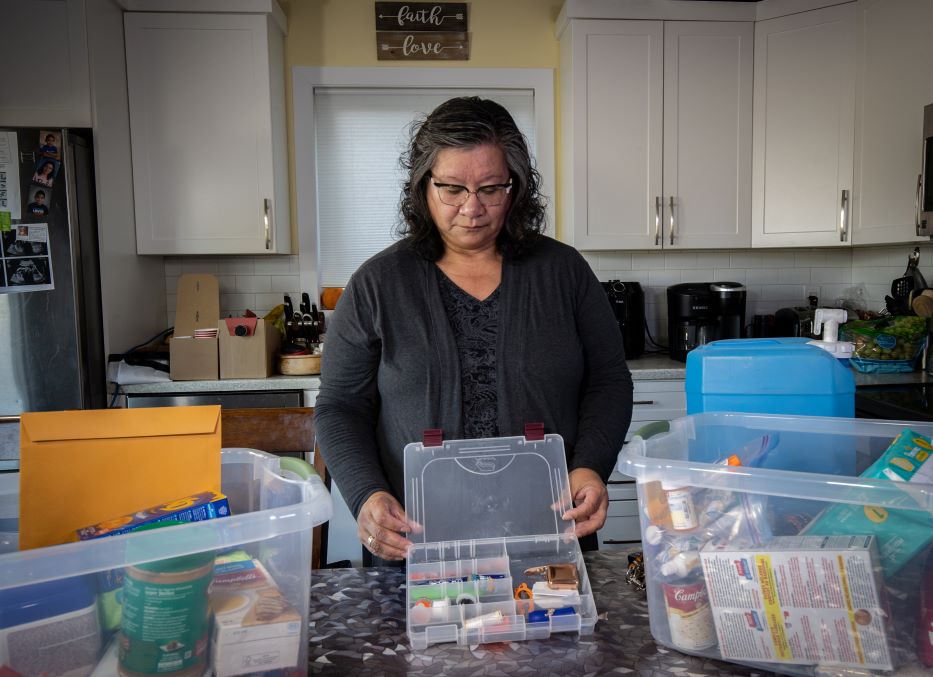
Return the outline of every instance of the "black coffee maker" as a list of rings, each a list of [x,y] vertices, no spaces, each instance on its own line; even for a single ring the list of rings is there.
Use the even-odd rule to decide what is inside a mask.
[[[644,296],[643,290],[638,282],[624,282],[617,280],[611,280],[602,284],[610,301],[623,338],[623,344],[626,358],[631,359],[639,357],[645,352],[645,319]]]
[[[686,283],[670,286],[667,290],[668,314],[668,337],[671,358],[680,361],[686,361],[687,353],[695,347],[720,339],[743,337],[745,323],[746,289],[743,285],[733,282]]]

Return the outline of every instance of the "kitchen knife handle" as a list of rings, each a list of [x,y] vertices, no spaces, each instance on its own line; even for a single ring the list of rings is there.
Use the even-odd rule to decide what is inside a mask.
[[[675,204],[674,197],[670,196],[669,200],[670,216],[669,215],[670,221],[670,244],[674,246],[675,224],[674,208]]]
[[[843,242],[847,241],[848,229],[849,203],[849,191],[844,188],[841,192],[840,223],[840,241]]]
[[[926,234],[921,232],[921,207],[922,185],[922,174],[918,174],[916,193],[916,201],[915,203],[916,211],[915,219],[916,235],[919,236]]]
[[[656,196],[655,201],[655,246],[660,246],[660,233],[661,211],[661,196]]]
[[[267,250],[271,249],[272,243],[272,238],[271,234],[272,228],[272,204],[271,199],[266,198],[264,201],[264,214],[263,218],[264,226],[265,247]]]

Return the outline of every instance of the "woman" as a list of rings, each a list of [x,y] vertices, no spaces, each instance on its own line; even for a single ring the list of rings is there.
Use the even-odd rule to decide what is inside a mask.
[[[544,235],[544,205],[525,140],[507,111],[494,101],[463,97],[444,102],[417,125],[402,164],[408,173],[401,201],[401,240],[364,263],[351,279],[329,323],[322,365],[322,385],[314,407],[320,449],[357,522],[360,540],[380,564],[404,558],[411,542],[403,535],[417,529],[404,513],[403,448],[430,428],[440,428],[448,439],[522,435],[525,423],[543,421],[546,431],[561,434],[567,450],[570,487],[576,506],[563,516],[576,522],[577,537],[592,534],[605,523],[608,500],[606,485],[632,416],[632,380],[625,362],[620,333],[604,291],[580,253]]]

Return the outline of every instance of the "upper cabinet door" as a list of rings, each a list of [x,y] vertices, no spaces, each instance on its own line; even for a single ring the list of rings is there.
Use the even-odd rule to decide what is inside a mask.
[[[4,27],[0,47],[0,60],[3,64],[0,89],[0,126],[92,127],[88,54],[85,26],[85,0],[71,0],[64,2],[25,2],[21,0],[1,0],[0,5],[0,23]]]
[[[284,119],[284,46],[282,32],[268,14],[135,13],[125,14],[127,65],[137,239],[139,254],[187,254],[288,253],[291,246]]]
[[[752,210],[753,246],[837,246],[851,244],[851,224],[856,66],[855,6],[854,2],[756,23]]]
[[[856,199],[853,215],[854,239],[857,244],[877,244],[897,242],[928,241],[926,237],[916,237],[917,182],[921,167],[923,107],[933,102],[933,70],[930,53],[933,2],[929,0],[863,0],[859,5],[859,51],[860,93],[858,107],[858,133],[856,147]]]
[[[663,68],[662,25],[661,21],[618,21],[574,20],[561,39],[561,92],[563,149],[561,207],[563,235],[579,250],[660,248],[661,235],[662,89]]]
[[[665,248],[716,248],[749,247],[751,243],[751,159],[752,137],[753,51],[754,30],[752,22],[673,22],[664,23],[664,81],[663,226]]]

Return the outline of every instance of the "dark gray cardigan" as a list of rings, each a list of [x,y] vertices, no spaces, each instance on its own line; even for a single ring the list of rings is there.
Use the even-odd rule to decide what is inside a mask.
[[[328,323],[322,363],[321,388],[315,404],[317,439],[328,467],[355,517],[370,494],[384,489],[404,503],[403,450],[407,443],[421,440],[424,429],[441,428],[445,439],[462,439],[461,389],[457,348],[441,297],[434,266],[399,242],[366,261],[352,277]],[[586,261],[575,249],[550,238],[542,238],[533,251],[518,261],[506,260],[503,265],[497,347],[498,425],[501,436],[522,435],[525,422],[544,422],[545,432],[563,436],[570,470],[580,467],[594,469],[605,481],[611,472],[630,423],[633,402],[631,376],[625,362],[621,336],[606,295]]]

